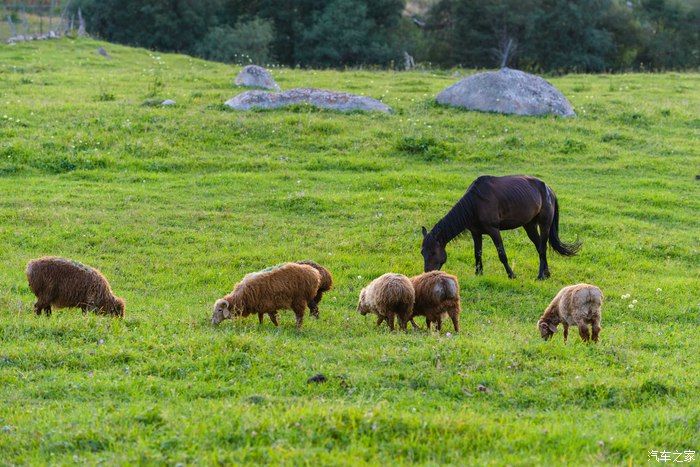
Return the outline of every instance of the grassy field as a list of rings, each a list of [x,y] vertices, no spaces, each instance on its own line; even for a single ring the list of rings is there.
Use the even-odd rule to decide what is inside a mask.
[[[281,87],[312,86],[356,92],[381,99],[397,111],[392,115],[344,114],[307,109],[243,113],[227,112],[221,104],[240,91],[231,84],[237,68],[86,40],[61,40],[0,47],[0,464],[212,464],[216,463],[365,464],[646,464],[649,450],[700,450],[700,180],[700,74],[573,75],[550,79],[576,106],[577,119],[523,118],[460,111],[434,106],[433,95],[456,80],[452,73],[272,70]],[[412,275],[422,270],[420,225],[433,226],[478,175],[524,173],[541,177],[556,190],[561,206],[560,237],[585,242],[579,257],[550,256],[551,280],[537,282],[537,253],[523,230],[504,232],[505,247],[518,278],[508,281],[491,242],[484,242],[484,276],[474,277],[471,238],[450,243],[445,270],[461,277],[463,309],[461,333],[390,332],[354,311],[360,288],[388,270]],[[211,305],[245,274],[286,260],[315,258],[334,272],[336,287],[321,302],[321,320],[308,319],[297,333],[292,312],[283,312],[279,329],[251,318],[210,326]],[[23,267],[29,259],[48,254],[69,256],[101,269],[128,304],[124,321],[60,310],[49,319],[35,317]],[[599,285],[606,295],[600,344],[584,345],[575,334],[565,346],[560,332],[549,342],[541,341],[535,323],[550,299],[564,285],[585,281]],[[141,105],[153,96],[178,101],[171,109]],[[307,378],[320,372],[328,377],[326,384],[307,384]],[[113,55],[110,61],[94,52],[101,44]]]

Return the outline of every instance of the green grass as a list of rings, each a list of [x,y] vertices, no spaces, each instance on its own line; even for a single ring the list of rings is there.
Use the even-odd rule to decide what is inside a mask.
[[[222,103],[240,91],[231,87],[236,67],[91,41],[68,39],[0,47],[0,464],[168,463],[423,464],[646,464],[649,450],[700,450],[700,298],[698,249],[700,244],[700,147],[700,74],[572,75],[551,80],[576,107],[577,119],[523,118],[460,111],[433,105],[433,95],[456,80],[450,73],[272,70],[281,87],[312,86],[357,92],[381,99],[395,109],[394,115],[344,114],[306,109],[242,113],[223,110]],[[388,270],[413,275],[422,269],[420,225],[433,226],[478,175],[524,173],[541,177],[556,190],[561,204],[561,238],[585,241],[579,257],[550,256],[551,280],[537,282],[537,254],[522,230],[504,232],[504,242],[518,279],[508,280],[489,241],[484,244],[484,277],[474,277],[471,239],[463,238],[449,244],[446,270],[461,277],[463,309],[461,334],[390,333],[354,311],[360,287]],[[211,305],[246,273],[288,260],[317,260],[334,272],[336,287],[322,300],[320,321],[308,318],[301,332],[295,332],[292,312],[283,312],[279,329],[251,318],[210,326]],[[100,268],[127,303],[127,318],[119,321],[64,309],[48,319],[35,317],[23,267],[29,259],[48,254],[67,256]],[[599,285],[606,295],[600,344],[584,346],[576,336],[565,346],[559,332],[549,343],[540,340],[535,323],[550,299],[564,285],[583,281]],[[173,98],[178,104],[170,109],[141,105],[149,98]],[[306,379],[319,371],[328,377],[326,384],[308,385]],[[108,61],[94,52],[101,44],[114,57]]]

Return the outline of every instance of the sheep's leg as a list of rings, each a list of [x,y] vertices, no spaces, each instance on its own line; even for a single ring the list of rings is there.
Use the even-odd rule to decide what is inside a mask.
[[[563,323],[563,337],[565,342],[567,341],[568,337],[569,326],[568,323],[564,322]]]
[[[450,313],[449,315],[452,321],[455,333],[459,332],[460,327],[459,324],[459,314],[457,313]]]
[[[508,260],[499,229],[497,228],[489,228],[486,232],[491,238],[497,250],[499,258],[503,265],[510,279],[514,279],[516,276],[508,264]]]
[[[276,327],[280,325],[279,324],[277,318],[277,313],[270,313],[270,319],[272,322]]]
[[[49,304],[50,305],[45,305],[43,308],[45,316],[50,317],[52,313],[51,305]]]
[[[377,319],[376,326],[379,327],[382,323],[382,322],[386,320],[385,316],[379,315]]]
[[[41,316],[42,311],[44,307],[45,306],[38,301],[37,301],[34,306],[34,311],[37,316]]]
[[[319,304],[322,299],[323,293],[322,291],[318,291],[316,297],[315,295],[314,302],[317,304]]]
[[[395,330],[395,315],[393,312],[389,312],[386,317],[390,330],[393,331]]]
[[[259,325],[262,325],[263,323],[264,317],[264,313],[260,313],[260,312],[258,313]]]
[[[313,317],[317,319],[319,319],[319,312],[318,303],[315,298],[309,302],[309,306],[310,312]]]
[[[304,314],[305,310],[307,306],[307,303],[302,301],[303,302],[298,302],[293,305],[293,310],[296,316],[296,326],[297,330],[300,330],[303,324]]]
[[[431,323],[430,319],[426,316],[426,322],[427,330],[430,331],[431,329]]]
[[[593,321],[592,326],[592,340],[597,343],[600,330],[601,330],[600,323],[600,321],[601,320],[597,319]]]
[[[483,275],[482,253],[482,249],[483,239],[481,234],[477,234],[472,231],[472,235],[474,244],[475,268],[475,275]]]
[[[587,324],[583,323],[578,325],[580,335],[583,341],[586,342],[590,340],[589,332]]]
[[[436,321],[436,328],[439,333],[441,330],[442,322],[442,318],[443,317],[439,316]]]

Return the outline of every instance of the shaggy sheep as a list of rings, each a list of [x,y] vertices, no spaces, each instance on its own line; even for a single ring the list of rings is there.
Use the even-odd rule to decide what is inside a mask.
[[[296,264],[303,264],[311,266],[318,271],[321,276],[321,283],[318,291],[313,300],[309,302],[310,313],[314,318],[319,319],[319,310],[318,305],[322,298],[323,293],[331,289],[333,282],[331,273],[327,269],[312,260],[297,261]],[[258,313],[259,323],[263,324],[264,313],[260,312]],[[271,313],[271,320],[273,316]]]
[[[364,316],[369,313],[378,314],[377,326],[386,320],[391,330],[394,331],[395,317],[398,317],[401,329],[406,330],[407,324],[411,317],[415,296],[414,290],[410,280],[404,275],[391,273],[387,273],[374,280],[360,292],[357,310]]]
[[[436,323],[437,330],[440,332],[443,318],[447,316],[451,317],[455,332],[459,332],[459,315],[461,311],[458,277],[439,271],[431,271],[411,278],[415,294],[415,302],[413,310],[413,316],[425,316],[428,329],[429,331],[432,323]]]
[[[251,314],[269,314],[270,318],[274,325],[278,327],[277,311],[283,309],[292,309],[296,316],[296,325],[298,329],[302,326],[305,309],[316,298],[321,282],[321,274],[311,266],[292,263],[286,263],[279,266],[247,275],[236,285],[231,293],[216,301],[212,318],[212,324],[218,324],[225,319],[230,319],[236,316],[246,317]]]
[[[84,313],[91,311],[101,314],[108,314],[123,317],[125,312],[125,304],[124,300],[115,296],[107,280],[98,270],[69,259],[54,257],[43,257],[29,262],[26,269],[26,273],[30,288],[37,298],[34,308],[38,316],[43,310],[46,316],[50,316],[52,306],[59,308],[74,307],[81,308]]]
[[[318,319],[319,315],[318,305],[322,299],[323,293],[331,289],[333,284],[333,279],[329,270],[315,262],[310,260],[305,260],[303,261],[298,261],[297,264],[303,264],[311,266],[318,271],[321,277],[321,282],[317,293],[313,301],[309,303],[311,315]]]
[[[604,296],[598,287],[587,284],[578,284],[563,288],[554,298],[541,317],[538,322],[538,328],[543,339],[548,340],[557,330],[557,325],[562,322],[564,339],[566,342],[568,335],[568,329],[570,325],[577,326],[581,337],[585,341],[589,341],[589,334],[588,325],[591,325],[592,340],[597,343],[599,333],[601,329],[601,307]]]

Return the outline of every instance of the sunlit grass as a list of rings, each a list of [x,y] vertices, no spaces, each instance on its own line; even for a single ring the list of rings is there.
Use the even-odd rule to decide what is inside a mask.
[[[344,114],[309,110],[239,113],[223,110],[221,104],[240,90],[231,87],[237,68],[194,59],[90,41],[63,40],[0,47],[0,241],[0,463],[325,463],[572,464],[646,462],[650,449],[697,450],[700,446],[700,296],[698,254],[700,237],[699,74],[572,75],[551,80],[575,105],[577,119],[521,118],[466,112],[434,106],[432,96],[455,80],[451,73],[273,70],[280,87],[314,86],[358,93],[381,99],[395,110],[394,115]],[[389,271],[416,274],[422,268],[420,225],[433,226],[479,174],[527,173],[544,179],[561,200],[561,239],[584,241],[579,257],[550,256],[551,280],[537,283],[537,255],[523,230],[504,232],[505,245],[518,279],[508,281],[491,243],[484,243],[484,277],[474,277],[471,239],[453,241],[445,269],[462,280],[462,333],[451,336],[415,332],[390,334],[355,312],[357,293],[370,279]],[[251,318],[210,327],[210,306],[246,273],[285,261],[306,258],[321,262],[334,272],[336,288],[323,298],[320,321],[307,318],[303,331],[295,332],[292,312],[283,312],[279,329]],[[23,269],[28,260],[45,254],[66,255],[101,269],[127,304],[126,320],[104,319],[69,309],[36,319]],[[562,286],[577,282],[596,283],[606,295],[600,344],[586,347],[575,337],[565,346],[559,332],[551,342],[542,342],[534,324],[551,298]],[[178,105],[168,108],[142,106],[146,98],[173,98]],[[320,372],[329,378],[325,384],[309,385],[306,378]],[[113,57],[110,61],[95,52],[102,44]]]

